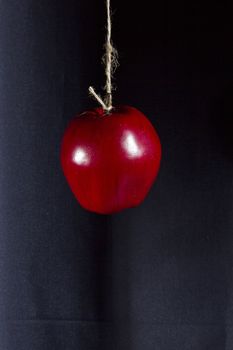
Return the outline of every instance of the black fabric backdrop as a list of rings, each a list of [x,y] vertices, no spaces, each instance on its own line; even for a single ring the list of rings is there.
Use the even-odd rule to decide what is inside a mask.
[[[65,127],[74,114],[95,105],[94,101],[88,98],[87,88],[91,84],[99,90],[103,85],[103,68],[100,63],[105,33],[105,14],[104,1],[84,0],[4,0],[0,4],[0,274],[0,350],[102,350],[106,349],[137,350],[233,350],[233,190],[232,83],[232,33],[232,7],[220,2],[208,6],[199,1],[182,3],[178,1],[113,1],[114,17],[113,37],[119,52],[121,65],[116,74],[117,90],[114,97],[114,102],[130,104],[144,111],[158,130],[163,148],[163,158],[158,179],[142,206],[111,216],[100,216],[83,210],[75,200],[68,187],[60,168],[59,159],[60,140]]]

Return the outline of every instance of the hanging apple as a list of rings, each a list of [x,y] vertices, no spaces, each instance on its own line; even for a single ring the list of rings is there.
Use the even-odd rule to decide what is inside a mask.
[[[161,157],[161,144],[157,133],[147,118],[138,110],[132,107],[126,106],[112,108],[108,114],[102,107],[87,111],[79,115],[71,121],[66,130],[63,139],[61,149],[61,162],[64,173],[71,189],[76,198],[82,206],[88,210],[101,214],[109,214],[121,211],[121,210],[139,205],[144,199],[152,185],[157,175],[159,169]]]
[[[105,67],[106,82],[104,99],[96,93],[93,87],[89,87],[89,92],[101,106],[92,110],[82,113],[71,121],[64,135],[61,148],[61,162],[63,170],[72,191],[81,205],[88,210],[101,214],[109,214],[121,211],[121,210],[139,205],[144,199],[155,179],[159,169],[161,157],[161,147],[159,138],[155,130],[147,118],[138,110],[132,107],[126,106],[112,107],[112,76],[118,64],[118,56],[111,39],[112,26],[110,0],[106,0],[107,20],[107,33],[103,60]]]

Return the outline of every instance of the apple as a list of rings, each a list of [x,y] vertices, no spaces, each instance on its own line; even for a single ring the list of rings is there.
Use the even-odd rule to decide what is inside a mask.
[[[70,187],[74,195],[80,204],[87,210],[101,214],[109,214],[118,212],[124,209],[137,206],[144,200],[156,177],[159,169],[161,157],[161,146],[159,137],[149,120],[138,109],[128,106],[114,107],[108,115],[102,108],[96,108],[92,110],[84,112],[73,119],[68,126],[64,134],[61,147],[61,163],[63,171]]]

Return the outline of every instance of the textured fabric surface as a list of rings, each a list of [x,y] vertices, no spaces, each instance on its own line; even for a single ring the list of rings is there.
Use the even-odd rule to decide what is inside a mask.
[[[88,98],[87,88],[90,84],[100,90],[104,83],[103,70],[100,63],[105,32],[104,1],[84,0],[9,0],[0,2],[0,301],[0,350],[111,350],[233,350],[233,162],[232,113],[232,9],[221,2],[204,7],[202,2],[188,2],[185,6],[179,1],[157,2],[113,1],[113,39],[119,51],[121,64],[116,75],[117,90],[114,95],[114,103],[124,103],[140,108],[157,128],[163,146],[163,157],[159,176],[148,197],[140,207],[111,216],[100,216],[85,211],[78,205],[70,191],[61,171],[59,161],[60,140],[65,127],[74,114],[95,105],[95,101]]]

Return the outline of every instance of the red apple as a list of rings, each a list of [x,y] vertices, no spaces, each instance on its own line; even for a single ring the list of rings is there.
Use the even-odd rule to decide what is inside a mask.
[[[132,107],[126,106],[115,107],[109,114],[105,113],[102,108],[98,108],[82,113],[72,120],[65,132],[62,143],[61,152],[61,163],[65,175],[73,193],[81,205],[88,210],[102,214],[109,214],[120,211],[127,208],[137,206],[143,201],[155,179],[159,169],[161,156],[161,146],[159,138],[155,130],[147,118],[138,110]]]

